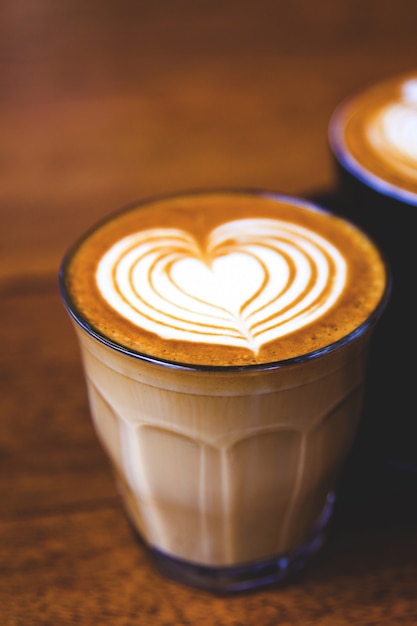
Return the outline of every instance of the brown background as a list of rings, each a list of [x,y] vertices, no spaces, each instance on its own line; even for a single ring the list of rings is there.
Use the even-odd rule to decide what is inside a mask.
[[[292,194],[330,198],[336,185],[327,142],[327,126],[333,109],[345,96],[377,80],[417,68],[416,0],[298,0],[290,1],[210,0],[4,0],[0,5],[0,302],[1,317],[0,486],[0,624],[5,626],[113,625],[286,625],[417,624],[417,527],[415,482],[410,477],[368,468],[362,476],[351,466],[342,482],[338,509],[328,544],[313,566],[289,585],[222,599],[159,578],[128,526],[105,458],[92,431],[76,342],[57,290],[57,271],[65,248],[88,226],[115,208],[153,194],[200,187],[261,187]]]

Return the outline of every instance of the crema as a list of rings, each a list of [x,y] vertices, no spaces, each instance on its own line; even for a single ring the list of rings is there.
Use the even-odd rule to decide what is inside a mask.
[[[366,236],[352,225],[312,205],[283,196],[257,193],[186,194],[175,198],[163,198],[121,211],[100,225],[77,245],[68,258],[66,286],[81,321],[106,339],[124,348],[154,357],[187,364],[230,366],[273,362],[293,358],[325,348],[353,332],[366,320],[382,298],[385,284],[385,268],[379,254]]]

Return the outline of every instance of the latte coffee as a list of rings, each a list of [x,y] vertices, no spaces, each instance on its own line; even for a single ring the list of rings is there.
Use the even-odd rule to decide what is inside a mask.
[[[330,141],[333,151],[341,165],[357,179],[382,195],[412,206],[417,206],[417,72],[394,78],[370,87],[343,102],[336,111],[330,123]]]
[[[338,477],[353,442],[360,417],[370,339],[386,305],[390,287],[385,264],[377,247],[363,232],[345,220],[304,201],[271,193],[214,191],[190,193],[143,202],[115,214],[88,232],[66,255],[60,273],[61,292],[79,338],[92,415],[99,438],[109,456],[132,524],[148,545],[161,571],[180,581],[219,591],[242,589],[283,579],[301,566],[319,549],[332,508]]]
[[[417,476],[417,447],[414,434],[414,413],[408,408],[414,406],[414,374],[412,368],[404,367],[409,354],[414,354],[416,347],[414,328],[414,286],[410,279],[415,267],[415,216],[417,208],[417,71],[375,84],[348,98],[337,108],[329,123],[329,138],[339,180],[341,214],[356,223],[372,236],[386,257],[393,276],[393,288],[390,302],[378,331],[378,340],[373,351],[364,419],[365,437],[368,441],[366,448],[377,461],[412,470]]]

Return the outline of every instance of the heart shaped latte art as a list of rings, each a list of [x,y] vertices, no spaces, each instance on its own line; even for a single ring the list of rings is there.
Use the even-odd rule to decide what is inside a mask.
[[[201,247],[191,234],[179,229],[150,229],[127,236],[111,247],[100,260],[96,274],[97,285],[103,297],[114,310],[134,324],[166,339],[245,347],[256,353],[263,344],[299,329],[323,315],[336,301],[344,288],[346,277],[346,262],[338,250],[327,240],[306,228],[281,220],[253,218],[237,220],[225,223],[209,232],[205,246]]]

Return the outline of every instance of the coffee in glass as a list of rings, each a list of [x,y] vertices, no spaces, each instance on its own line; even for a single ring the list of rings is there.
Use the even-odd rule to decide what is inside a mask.
[[[219,592],[236,591],[283,580],[304,566],[321,547],[333,509],[339,475],[353,443],[361,411],[370,340],[389,297],[390,282],[383,258],[375,245],[363,232],[343,219],[302,200],[261,191],[210,191],[186,193],[145,201],[110,216],[82,237],[64,257],[60,274],[61,293],[80,342],[93,421],[111,462],[130,520],[150,550],[160,571],[176,580]]]

